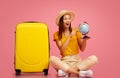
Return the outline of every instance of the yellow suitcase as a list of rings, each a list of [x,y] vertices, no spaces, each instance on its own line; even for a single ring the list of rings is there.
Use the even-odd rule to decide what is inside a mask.
[[[16,75],[20,75],[21,72],[44,72],[44,75],[47,75],[48,74],[49,62],[49,53],[50,49],[49,46],[49,32],[46,24],[38,22],[30,21],[32,22],[28,21],[30,22],[24,22],[20,23],[16,26],[15,39],[15,67]]]

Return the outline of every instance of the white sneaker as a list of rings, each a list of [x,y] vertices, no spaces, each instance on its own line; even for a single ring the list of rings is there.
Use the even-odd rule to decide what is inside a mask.
[[[93,71],[91,70],[87,70],[86,76],[88,77],[92,77],[93,75]]]
[[[87,70],[85,71],[79,71],[79,76],[84,78],[85,77],[92,77],[93,75],[93,71],[91,70]]]
[[[69,74],[61,70],[58,70],[58,76],[61,77],[68,77],[69,75]]]

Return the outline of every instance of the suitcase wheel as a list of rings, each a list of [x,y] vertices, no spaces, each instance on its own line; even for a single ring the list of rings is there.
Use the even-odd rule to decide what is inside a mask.
[[[15,69],[16,73],[16,75],[20,75],[21,71],[20,69]]]
[[[44,69],[43,71],[45,76],[48,75],[48,69]]]

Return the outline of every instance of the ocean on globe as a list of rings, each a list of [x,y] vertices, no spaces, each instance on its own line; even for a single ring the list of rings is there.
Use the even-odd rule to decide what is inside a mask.
[[[82,33],[84,35],[86,35],[89,31],[89,25],[87,23],[83,23],[78,26],[78,31]]]

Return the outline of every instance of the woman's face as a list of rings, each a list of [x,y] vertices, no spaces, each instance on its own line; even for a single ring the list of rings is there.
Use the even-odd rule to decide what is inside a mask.
[[[67,14],[63,16],[63,24],[65,28],[69,28],[69,27],[71,23],[71,18],[69,14]]]

